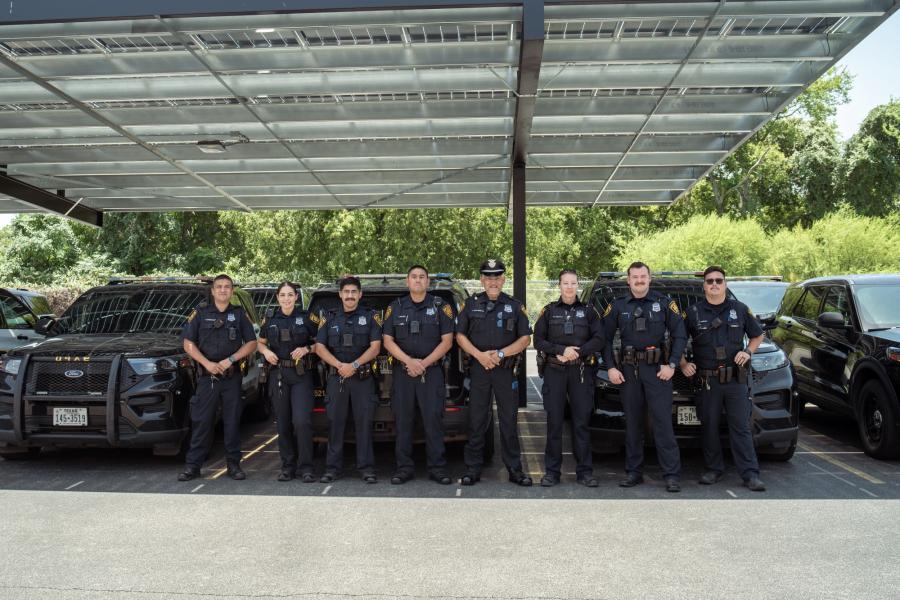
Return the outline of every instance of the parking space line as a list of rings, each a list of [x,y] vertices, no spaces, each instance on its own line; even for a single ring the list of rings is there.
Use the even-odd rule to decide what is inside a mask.
[[[538,395],[539,399],[543,402],[543,397],[541,392],[540,390],[534,381],[535,377],[529,377],[528,379],[534,389]]]
[[[84,483],[83,479],[82,481],[79,481],[65,488],[65,490],[69,490],[73,489],[78,486]]]
[[[865,454],[861,451],[799,451],[794,454],[804,454],[819,455],[842,454]]]
[[[461,497],[462,493],[462,489],[461,488],[457,488],[456,493],[456,497]]]
[[[194,493],[198,491],[202,488],[203,488],[205,484],[201,484],[199,485],[193,489],[192,489],[190,493]]]
[[[869,482],[876,485],[883,485],[885,482],[846,463],[838,459],[832,457],[827,454],[820,454],[816,454],[817,457],[822,459],[843,470]],[[815,449],[798,442],[797,447],[803,450],[812,453],[816,453]]]
[[[244,461],[256,454],[261,452],[266,446],[270,444],[278,438],[278,434],[276,434],[254,449],[245,454],[242,459]],[[220,477],[227,472],[227,467],[223,467],[206,479],[214,480]]]
[[[322,495],[327,495],[330,490],[332,489],[332,485],[329,485],[325,487],[321,494]]]
[[[864,488],[860,488],[862,487],[858,488],[865,493],[871,496],[872,497],[877,498],[880,497]]]
[[[726,489],[726,493],[730,495],[731,497],[736,498],[738,497],[734,492],[729,489]]]
[[[812,462],[807,461],[809,465],[819,470],[824,474],[827,474],[836,479],[856,489],[857,485],[839,475],[831,473],[827,471],[818,465]]]

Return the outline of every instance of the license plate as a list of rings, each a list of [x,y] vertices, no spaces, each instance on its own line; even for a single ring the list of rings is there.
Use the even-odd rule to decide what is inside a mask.
[[[677,417],[677,425],[700,425],[701,423],[698,418],[697,411],[695,406],[678,406],[676,415]]]
[[[53,426],[63,426],[84,427],[88,425],[88,412],[87,408],[81,407],[53,407]]]

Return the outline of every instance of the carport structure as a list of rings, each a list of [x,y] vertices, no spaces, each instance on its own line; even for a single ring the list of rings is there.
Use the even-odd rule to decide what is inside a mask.
[[[525,272],[525,207],[670,204],[898,8],[893,0],[638,1],[436,0],[89,0],[76,1],[11,2],[0,28],[0,212],[51,211],[99,226],[106,211],[162,211],[480,207],[507,206],[514,225],[514,271]],[[524,297],[524,277],[517,277],[516,296]]]

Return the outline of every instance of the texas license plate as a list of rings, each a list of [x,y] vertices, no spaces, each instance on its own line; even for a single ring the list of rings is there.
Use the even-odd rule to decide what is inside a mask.
[[[88,413],[87,408],[81,407],[53,407],[53,426],[64,426],[83,427],[88,425]]]
[[[701,423],[698,417],[696,407],[694,406],[678,406],[676,415],[677,417],[677,425],[700,425]]]

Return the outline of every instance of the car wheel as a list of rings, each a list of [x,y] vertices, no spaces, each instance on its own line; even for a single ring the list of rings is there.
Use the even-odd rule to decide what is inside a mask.
[[[5,460],[14,461],[29,460],[38,456],[41,451],[41,447],[28,447],[23,450],[25,451],[20,450],[16,451],[0,450],[0,456]]]
[[[260,422],[268,420],[272,418],[273,410],[271,399],[267,390],[267,386],[261,385],[255,402],[246,406],[244,414],[245,421]]]
[[[900,456],[900,441],[895,412],[887,393],[879,381],[875,380],[870,380],[862,386],[859,394],[858,405],[859,409],[858,424],[862,443],[866,453],[876,458],[886,459]]]
[[[759,452],[759,458],[767,461],[784,462],[790,461],[794,455],[796,450],[797,442],[795,439],[788,448],[769,451],[764,450]]]

